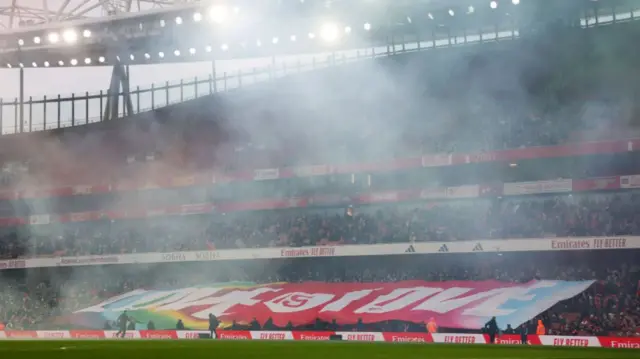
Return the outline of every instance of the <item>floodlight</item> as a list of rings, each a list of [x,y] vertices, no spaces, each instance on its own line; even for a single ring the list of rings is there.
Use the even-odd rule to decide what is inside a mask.
[[[222,51],[227,51],[228,49],[228,45],[226,44],[222,44],[221,47]]]
[[[163,20],[160,20],[160,25],[161,27],[165,27],[166,23],[165,20],[161,19]]]
[[[208,44],[205,48],[206,53],[207,52],[211,52],[212,51],[212,47],[209,45]]]
[[[492,1],[490,2],[490,6],[492,9],[496,9],[498,7],[498,3],[496,1]]]
[[[312,32],[311,31],[308,35],[309,39],[313,39],[315,38],[315,34]]]
[[[175,50],[174,53],[175,56],[180,56],[180,54],[181,54],[179,50]]]
[[[36,44],[40,44],[41,40],[41,38],[37,36],[35,38],[34,36],[33,42]]]
[[[262,47],[262,43],[261,40],[258,39],[256,42],[256,46],[260,47],[261,45]]]
[[[45,61],[44,64],[45,67],[49,67],[50,65],[51,64],[47,61]]]
[[[433,17],[432,13],[429,12],[428,15],[429,19],[434,20],[434,15]]]
[[[144,56],[147,60],[150,59],[150,54],[146,53],[145,52]]]
[[[474,13],[475,12],[475,8],[473,6],[469,6],[468,9],[468,14]]]
[[[330,23],[322,26],[320,33],[321,38],[325,41],[330,42],[332,42],[336,40],[338,36],[338,27],[334,24]]]
[[[364,24],[364,30],[368,31],[371,30],[371,24],[367,22],[367,23]]]
[[[85,58],[84,61],[84,63],[88,65],[91,64],[91,60],[92,62],[91,58]]]
[[[277,44],[279,42],[279,38],[278,37],[274,37],[273,36],[272,41],[273,44]]]
[[[72,44],[76,42],[77,40],[77,34],[75,30],[70,29],[63,31],[63,37],[64,41],[70,44]]]
[[[92,33],[90,30],[87,29],[83,31],[83,37],[87,38],[91,37]]]
[[[448,13],[449,15],[453,17],[455,14],[454,10],[450,9],[449,8]]]
[[[49,43],[50,42],[54,44],[58,42],[59,41],[59,37],[58,33],[54,32],[50,33],[48,36]]]
[[[196,22],[200,22],[202,19],[202,14],[198,12],[195,12],[193,16],[193,20]]]
[[[194,48],[190,48],[189,51],[190,54],[193,55],[196,53],[196,49]]]
[[[7,68],[12,68],[12,65],[9,63],[7,63],[6,67],[7,65]]]
[[[58,65],[60,66],[64,66],[64,61],[60,60],[59,62],[58,60]]]
[[[516,5],[520,4],[520,0],[512,0],[512,4],[515,5]]]
[[[133,61],[135,60],[135,58],[134,54],[131,54],[130,56],[130,60]]]
[[[71,59],[70,63],[71,63],[72,66],[78,65],[76,64],[78,63],[76,59]]]
[[[21,68],[25,68],[24,67],[23,63],[19,63],[19,67]]]
[[[229,13],[229,8],[223,5],[213,5],[209,10],[209,16],[211,20],[215,23],[219,24],[223,23],[227,20]]]
[[[21,46],[25,45],[24,44],[24,40],[23,39],[19,39],[18,41],[18,45]]]
[[[165,55],[164,52],[159,52],[158,55],[160,58],[164,58]]]
[[[36,62],[32,62],[32,67],[38,67],[37,63]]]
[[[105,62],[105,58],[104,56],[100,56],[98,60],[100,62],[98,63],[103,63]]]
[[[183,21],[181,17],[179,17],[179,16],[175,18],[175,21],[177,25],[183,24],[182,23]]]
[[[295,42],[297,38],[296,37],[295,35],[291,35],[290,38],[291,41],[294,42]]]
[[[346,26],[344,30],[346,34],[350,34],[352,30],[350,26]]]

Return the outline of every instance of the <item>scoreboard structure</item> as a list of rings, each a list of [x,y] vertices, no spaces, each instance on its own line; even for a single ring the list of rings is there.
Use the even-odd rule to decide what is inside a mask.
[[[19,97],[0,100],[0,127],[3,133],[21,133],[69,127],[124,117],[251,83],[275,78],[284,75],[363,59],[442,47],[453,47],[476,43],[509,40],[531,33],[546,31],[550,25],[560,22],[569,26],[589,27],[636,19],[638,4],[631,0],[614,0],[603,2],[588,0],[565,0],[558,2],[527,0],[220,0],[175,6],[165,9],[93,19],[50,23],[9,30],[0,31],[0,67],[8,71],[19,71]],[[52,68],[108,65],[111,69],[111,80],[104,91],[93,94],[56,95],[37,99],[25,97],[24,73],[31,68]],[[179,63],[186,62],[209,62],[211,71],[204,76],[147,88],[131,88],[129,81],[130,66]],[[239,73],[216,73],[216,61],[257,57],[274,59],[270,67]],[[276,58],[297,54],[319,54],[305,63],[299,61],[293,66],[276,66]]]

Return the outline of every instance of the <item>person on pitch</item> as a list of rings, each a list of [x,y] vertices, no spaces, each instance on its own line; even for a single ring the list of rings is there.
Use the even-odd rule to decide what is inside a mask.
[[[210,337],[213,339],[217,339],[217,329],[220,323],[217,317],[211,313],[209,315],[209,325]]]
[[[126,310],[118,317],[117,322],[119,327],[119,331],[116,333],[116,337],[120,336],[118,337],[124,338],[126,333],[128,321],[129,321],[129,318]]]

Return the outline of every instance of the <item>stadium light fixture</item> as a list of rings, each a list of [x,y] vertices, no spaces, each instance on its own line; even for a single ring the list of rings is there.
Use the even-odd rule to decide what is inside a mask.
[[[51,64],[47,61],[44,61],[44,67],[49,67],[50,65]]]
[[[520,4],[520,0],[512,0],[512,4],[515,5],[516,5]]]
[[[496,9],[498,6],[498,5],[497,1],[492,1],[490,2],[490,6],[492,9]]]
[[[25,45],[24,44],[24,40],[23,39],[19,39],[18,41],[18,45],[21,46]]]
[[[183,21],[181,17],[180,18],[179,16],[175,18],[175,21],[177,25],[181,25]]]
[[[290,37],[290,41],[295,42],[297,39],[296,35],[291,35]]]
[[[85,58],[84,61],[85,64],[87,65],[91,64],[92,61],[91,58]]]
[[[222,44],[221,46],[221,50],[223,51],[227,51],[228,49],[229,48],[227,44]]]
[[[58,60],[58,65],[60,66],[64,66],[64,61],[60,60],[59,62]]]
[[[272,39],[272,43],[275,45],[276,44],[278,44],[279,40],[279,38],[277,37],[273,37]]]
[[[309,39],[315,39],[315,33],[311,32],[308,34]]]
[[[194,23],[195,22],[200,22],[202,19],[202,14],[198,12],[195,12],[193,16]]]
[[[104,56],[100,56],[98,59],[99,63],[103,63],[105,62],[105,58]]]
[[[336,25],[332,23],[328,23],[323,25],[320,31],[320,35],[323,40],[328,42],[332,42],[336,40],[338,37],[339,32],[338,29],[337,25]]]
[[[176,49],[174,52],[174,54],[176,57],[180,56],[181,52],[180,51]]]
[[[145,59],[149,60],[151,56],[150,55],[149,53],[145,53],[144,55]]]
[[[32,67],[38,67],[37,63],[36,62],[32,62]]]
[[[208,46],[205,46],[205,50],[206,52],[210,52],[212,51],[212,47],[210,45],[206,45]]]
[[[428,14],[428,18],[432,20],[434,20],[434,18],[433,14],[429,12]]]
[[[238,7],[234,7],[233,10],[234,14],[237,14],[235,15],[239,14],[240,10],[240,8]]]
[[[41,38],[37,36],[35,38],[34,36],[33,42],[36,44],[40,44],[41,42]]]
[[[411,17],[408,16],[406,17],[407,23],[412,24],[412,20]]]
[[[165,55],[164,52],[159,52],[158,54],[159,58],[164,58]]]
[[[350,34],[352,30],[350,26],[346,26],[344,30],[346,34]]]
[[[12,68],[12,65],[9,63],[6,64],[7,68]]]
[[[135,60],[135,58],[134,54],[130,54],[130,60],[133,61]]]
[[[84,38],[88,38],[91,37],[92,33],[90,30],[86,29],[87,30],[84,30],[82,34]]]
[[[118,54],[116,57],[116,61],[120,62],[121,60]]]
[[[22,68],[24,68],[24,64],[23,63],[19,63],[19,67]]]
[[[261,39],[260,41],[259,38],[256,42],[256,46],[261,47],[262,45]]]
[[[191,55],[195,55],[196,51],[196,50],[195,48],[191,48],[190,47],[189,52]]]
[[[70,63],[72,66],[76,66],[78,62],[77,59],[73,58],[75,59],[71,59]]]
[[[467,13],[470,14],[474,13],[475,12],[475,8],[473,6],[469,6],[468,9]]]
[[[77,35],[76,31],[72,29],[68,29],[63,32],[63,38],[66,43],[71,44],[75,43],[77,40]]]
[[[364,25],[364,30],[368,31],[371,30],[371,24],[367,22]]]
[[[50,43],[55,44],[59,42],[59,37],[58,33],[54,32],[53,32],[48,35],[48,39]]]
[[[455,17],[455,13],[453,9],[449,9],[448,12],[449,15],[453,17],[454,15]]]
[[[209,10],[209,16],[211,20],[212,21],[217,24],[221,24],[225,22],[226,22],[227,19],[229,14],[229,10],[227,6],[221,5],[213,5]]]
[[[166,25],[166,21],[162,19],[161,21],[160,19],[160,25],[161,27],[165,27]]]

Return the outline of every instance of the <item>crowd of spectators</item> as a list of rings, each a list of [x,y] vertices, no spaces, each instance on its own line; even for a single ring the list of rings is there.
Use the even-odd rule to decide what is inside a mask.
[[[596,283],[586,291],[571,299],[558,304],[531,321],[532,326],[539,319],[544,321],[549,334],[637,336],[640,323],[640,299],[637,294],[640,272],[637,261],[637,251],[595,253],[583,252],[540,253],[534,254],[525,253],[449,255],[426,258],[422,256],[371,258],[326,258],[218,263],[175,263],[145,268],[129,266],[102,268],[79,268],[47,269],[2,273],[0,295],[0,320],[10,329],[58,328],[73,325],[60,319],[73,312],[124,292],[139,288],[177,288],[217,282],[248,281],[259,283],[316,281],[331,282],[393,282],[416,279],[430,281],[495,279],[510,282],[522,282],[534,279],[582,280],[597,279]],[[348,330],[424,331],[423,323],[389,322],[350,326]],[[235,328],[279,329],[264,323],[236,323]],[[317,323],[297,329],[318,329]],[[137,329],[145,328],[142,323]],[[324,329],[328,323],[321,324]]]
[[[109,220],[33,226],[21,234],[13,233],[0,242],[0,257],[104,255],[109,254],[270,247],[397,243],[432,241],[452,241],[486,239],[634,235],[640,234],[640,194],[629,192],[513,198],[501,198],[435,202],[414,204],[332,208],[309,210],[298,209],[181,216],[169,216],[138,220]]]

